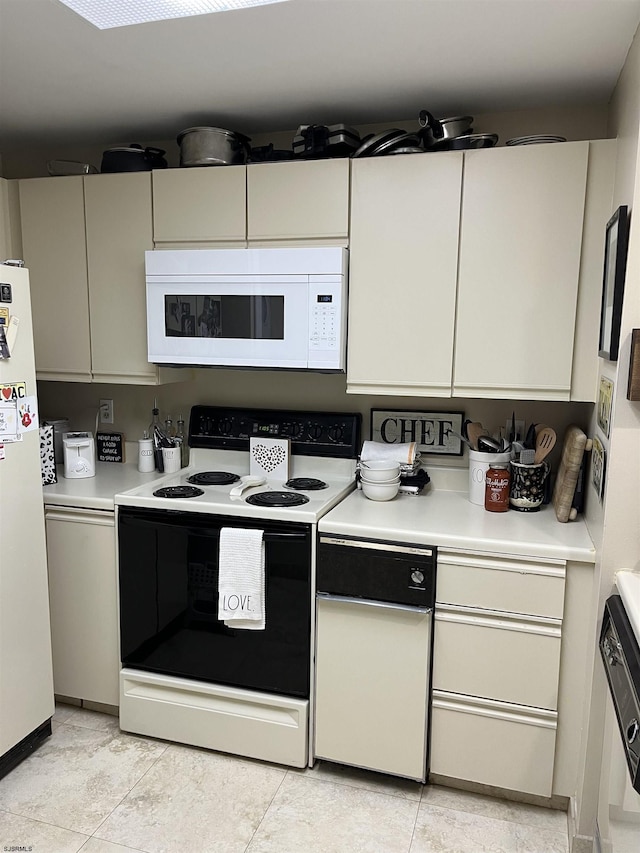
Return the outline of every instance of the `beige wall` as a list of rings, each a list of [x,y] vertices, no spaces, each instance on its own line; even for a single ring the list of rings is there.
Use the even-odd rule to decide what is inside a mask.
[[[475,115],[473,131],[483,133],[498,133],[500,145],[514,137],[541,133],[562,135],[571,140],[607,138],[607,106],[604,102],[591,105],[573,108],[518,111]],[[97,145],[45,144],[37,148],[5,150],[1,152],[0,165],[0,174],[8,179],[47,176],[47,161],[58,159],[89,163],[100,170],[103,149],[135,143],[159,147],[167,151],[167,159],[171,167],[179,165],[179,148],[175,139],[157,140],[128,139],[112,141],[107,140]],[[408,131],[419,130],[417,114],[411,117],[358,127],[361,137],[393,127],[399,127]],[[258,134],[252,137],[252,145],[257,146],[272,142],[276,148],[290,149],[296,129],[286,133]]]
[[[181,412],[187,421],[193,404],[227,405],[231,406],[353,412],[360,412],[363,418],[363,437],[369,437],[370,408],[384,408],[402,410],[464,412],[466,417],[480,421],[491,430],[505,424],[515,409],[516,417],[552,425],[561,437],[569,423],[577,423],[587,429],[593,405],[584,403],[547,403],[454,399],[399,398],[355,395],[346,394],[345,375],[325,375],[312,373],[213,369],[195,369],[193,381],[157,387],[146,387],[54,382],[38,382],[41,417],[51,419],[69,416],[72,429],[95,429],[95,420],[100,398],[114,398],[114,430],[124,432],[127,441],[137,440],[150,422],[153,403],[157,397],[162,419],[169,413],[175,420]],[[462,458],[451,457],[427,458],[427,464],[468,465],[466,455]],[[551,464],[557,468],[560,442],[550,457]]]
[[[591,698],[584,721],[581,777],[577,793],[577,834],[583,838],[594,836],[599,776],[602,749],[604,702],[607,689],[597,647],[604,601],[611,594],[615,572],[622,568],[640,569],[640,404],[626,400],[631,330],[640,327],[640,222],[632,212],[619,356],[617,362],[600,360],[601,374],[615,383],[611,434],[608,438],[599,431],[593,418],[590,433],[599,435],[607,455],[606,489],[603,504],[598,500],[591,485],[588,494],[586,519],[593,539],[599,545],[596,567],[597,586],[592,601],[593,629],[588,681],[591,685]],[[612,212],[620,205],[640,208],[640,165],[639,156],[640,106],[640,33],[637,33],[618,82],[610,107],[608,135],[618,138],[616,172]]]

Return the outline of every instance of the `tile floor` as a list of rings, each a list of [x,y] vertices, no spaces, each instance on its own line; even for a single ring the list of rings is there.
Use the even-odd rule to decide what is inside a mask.
[[[133,850],[148,853],[373,853],[567,853],[567,821],[564,813],[345,768],[320,762],[311,770],[295,770],[121,733],[115,717],[59,704],[53,722],[53,734],[42,747],[0,781],[0,849],[52,853],[126,853]]]

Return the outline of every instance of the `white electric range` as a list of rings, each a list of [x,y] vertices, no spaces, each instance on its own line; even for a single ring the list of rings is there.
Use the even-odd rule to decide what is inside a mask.
[[[189,428],[190,466],[175,474],[166,474],[114,497],[117,510],[121,661],[120,686],[120,725],[123,730],[299,767],[306,766],[310,756],[309,714],[313,652],[316,533],[318,520],[355,488],[355,466],[360,443],[360,415],[353,414],[256,410],[193,406]],[[264,552],[265,628],[252,631],[219,618],[219,573],[221,542],[225,528],[261,530]],[[256,455],[256,436],[261,446],[265,482],[242,489]],[[280,456],[269,459],[269,439],[290,444],[291,455],[287,471]],[[267,472],[272,460],[279,460],[278,474]],[[238,565],[238,579],[243,580],[244,565]]]

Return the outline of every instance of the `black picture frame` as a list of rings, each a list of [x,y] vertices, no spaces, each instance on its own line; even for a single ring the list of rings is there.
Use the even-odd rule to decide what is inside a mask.
[[[618,355],[626,266],[628,239],[628,207],[624,205],[617,209],[606,225],[604,268],[600,322],[599,356],[610,361],[617,361]]]

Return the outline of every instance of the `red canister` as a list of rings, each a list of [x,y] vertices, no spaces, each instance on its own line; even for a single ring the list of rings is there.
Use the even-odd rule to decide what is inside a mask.
[[[490,466],[486,474],[485,481],[485,509],[492,512],[506,512],[509,508],[510,480],[510,470],[506,464],[496,464]]]

